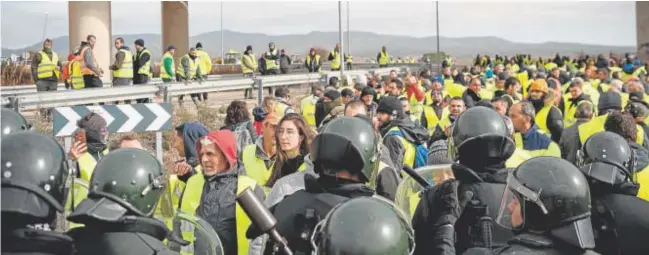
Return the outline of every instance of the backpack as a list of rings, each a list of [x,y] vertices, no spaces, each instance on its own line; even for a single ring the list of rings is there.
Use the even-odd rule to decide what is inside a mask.
[[[423,144],[415,144],[415,160],[413,165],[413,169],[419,168],[427,165],[427,160],[429,151],[426,147],[426,145],[422,143]],[[389,131],[386,135],[386,137],[390,135],[395,135],[404,138],[404,136],[401,130],[392,130],[394,131]]]
[[[249,120],[248,122],[240,124],[236,127],[233,131],[237,139],[237,152],[240,160],[242,155],[243,151],[246,146],[254,143],[252,136],[249,130],[248,131],[248,126],[251,124]]]

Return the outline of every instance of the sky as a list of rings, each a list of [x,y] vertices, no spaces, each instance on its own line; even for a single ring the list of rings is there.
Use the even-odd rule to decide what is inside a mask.
[[[494,36],[515,42],[536,43],[551,41],[623,46],[636,46],[635,2],[439,2],[440,35],[448,37]],[[305,1],[285,2],[265,1],[261,2],[241,1],[232,2],[226,1],[223,5],[224,29],[240,32],[263,33],[272,35],[293,34],[304,34],[314,31],[338,31],[338,5],[336,1]],[[351,1],[349,5],[350,30],[355,31],[367,31],[383,34],[423,37],[436,35],[435,6],[434,2],[384,1]],[[68,6],[66,1],[30,2],[13,2],[1,1],[0,6],[1,30],[0,43],[3,48],[21,48],[41,41],[45,37],[53,38],[68,35]],[[112,1],[112,30],[114,34],[161,33],[161,3],[153,1]],[[220,30],[221,2],[203,2],[189,1],[189,20],[190,36]],[[343,29],[346,29],[346,16],[343,16]],[[343,2],[343,11],[348,6]]]

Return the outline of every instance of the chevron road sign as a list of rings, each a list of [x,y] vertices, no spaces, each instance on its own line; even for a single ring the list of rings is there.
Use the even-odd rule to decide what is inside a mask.
[[[90,112],[95,112],[99,114],[106,120],[109,133],[133,132],[156,131],[171,130],[171,125],[172,107],[170,103],[149,103],[145,104],[128,104],[95,106],[84,106],[58,107],[53,110],[53,134],[58,137],[63,136],[72,136],[77,130],[77,121]]]

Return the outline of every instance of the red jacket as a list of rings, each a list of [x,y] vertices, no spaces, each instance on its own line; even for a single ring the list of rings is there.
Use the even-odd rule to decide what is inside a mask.
[[[425,95],[423,91],[419,89],[419,86],[415,83],[416,84],[408,85],[406,87],[406,94],[408,99],[410,100],[413,95],[414,95],[418,102],[419,101],[423,101],[425,97]]]

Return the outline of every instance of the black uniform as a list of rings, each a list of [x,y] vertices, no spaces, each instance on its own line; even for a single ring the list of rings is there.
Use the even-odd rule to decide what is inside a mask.
[[[111,223],[101,222],[88,223],[85,227],[74,228],[67,233],[74,238],[75,245],[78,255],[110,255],[114,254],[153,255],[173,255],[179,253],[169,250],[162,241],[167,237],[169,231],[163,222],[155,219],[133,216],[128,217],[123,217],[120,221]]]
[[[73,239],[63,234],[51,231],[49,223],[54,222],[56,218],[56,212],[63,213],[67,195],[65,187],[69,177],[69,171],[64,150],[53,138],[43,134],[29,131],[24,131],[25,125],[24,119],[16,112],[14,116],[2,109],[2,131],[1,154],[2,182],[1,186],[2,200],[2,235],[1,254],[34,254],[41,255],[48,254],[65,255],[74,254]]]
[[[466,111],[456,120],[451,133],[452,138],[448,145],[453,148],[454,158],[459,160],[460,164],[453,164],[452,168],[455,178],[459,181],[458,192],[463,193],[470,190],[474,195],[466,208],[458,218],[454,232],[458,232],[454,247],[460,253],[472,247],[501,247],[513,236],[512,232],[494,223],[506,184],[507,170],[503,164],[512,154],[515,149],[515,144],[510,137],[505,120],[495,110],[480,106],[476,106]],[[442,190],[436,185],[422,193],[422,198],[413,215],[412,223],[416,238],[415,254],[430,254],[437,250],[436,244],[430,241],[432,237],[437,236],[438,229],[433,227],[436,219],[430,218],[430,213],[436,210],[433,206],[434,201],[443,196]]]

